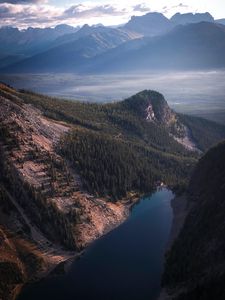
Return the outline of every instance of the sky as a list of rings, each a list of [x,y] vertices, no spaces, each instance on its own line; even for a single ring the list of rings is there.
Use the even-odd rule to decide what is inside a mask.
[[[225,18],[225,0],[152,0],[148,1],[140,0],[96,0],[92,1],[82,0],[24,0],[0,0],[0,26],[13,26],[21,28],[34,27],[52,27],[61,24],[66,24],[74,26],[81,26],[85,24],[93,25],[94,24],[102,24],[108,26],[122,24],[126,22],[134,15],[142,15],[151,12],[160,12],[170,18],[174,13],[178,12],[182,13],[191,12],[195,13],[200,12],[210,12],[216,19]]]

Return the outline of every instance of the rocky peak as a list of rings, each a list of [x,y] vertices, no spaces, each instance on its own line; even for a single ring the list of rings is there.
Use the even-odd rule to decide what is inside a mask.
[[[140,110],[141,114],[145,117],[147,121],[154,121],[161,125],[167,126],[172,122],[173,122],[176,117],[176,115],[174,111],[170,108],[167,102],[164,98],[163,95],[157,92],[153,91],[146,90],[141,92],[134,96],[135,97],[136,107],[137,110]]]
[[[145,90],[123,101],[123,105],[127,109],[132,110],[133,113],[140,115],[149,123],[154,123],[159,126],[165,128],[169,134],[171,136],[179,143],[181,144],[187,149],[191,151],[197,151],[196,146],[191,137],[190,131],[182,122],[179,117],[169,106],[163,95],[157,92],[149,90]]]

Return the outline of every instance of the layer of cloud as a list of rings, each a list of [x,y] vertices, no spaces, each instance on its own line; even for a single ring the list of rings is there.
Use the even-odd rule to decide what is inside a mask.
[[[65,17],[74,18],[89,18],[106,16],[108,15],[119,16],[123,15],[127,13],[127,10],[124,8],[121,9],[116,7],[109,4],[101,5],[91,6],[80,4],[76,5],[74,5],[65,10],[64,15]]]
[[[36,5],[22,5],[18,4],[16,5],[5,3],[2,4],[0,4],[0,26],[16,26],[22,28],[32,26],[39,27],[42,23],[44,27],[45,26],[51,25],[60,17],[62,13],[57,9],[51,6],[45,5],[38,6]]]
[[[115,5],[107,4],[103,5],[83,4],[73,5],[64,10],[62,7],[55,7],[51,5],[45,4],[37,5],[31,4],[27,5],[6,3],[0,3],[0,26],[6,26],[10,25],[17,26],[21,27],[21,28],[29,26],[53,26],[61,22],[70,24],[79,25],[87,22],[94,23],[98,23],[100,19],[104,18],[109,20],[111,18],[123,17],[127,18],[132,10],[132,8],[129,9]]]
[[[45,0],[0,0],[0,26],[16,26],[21,28],[25,28],[30,26],[35,27],[43,27],[54,26],[60,23],[66,23],[70,25],[82,25],[85,23],[89,23],[90,25],[98,23],[102,23],[106,25],[113,25],[127,22],[132,15],[142,15],[151,11],[158,11],[166,13],[176,10],[181,11],[188,8],[187,4],[179,3],[178,5],[168,6],[149,7],[149,1],[141,2],[135,0],[131,0],[128,5],[126,0],[120,0],[120,2],[112,0],[110,4],[102,4],[102,2],[84,2],[81,4],[77,4],[67,7],[50,5],[51,1]]]

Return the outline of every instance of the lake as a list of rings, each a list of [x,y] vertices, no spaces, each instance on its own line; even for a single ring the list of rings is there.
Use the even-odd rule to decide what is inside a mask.
[[[16,88],[23,88],[53,96],[92,102],[108,102],[121,100],[145,89],[157,90],[163,94],[171,107],[178,112],[180,112],[203,117],[220,122],[225,124],[225,70],[211,70],[209,71],[167,71],[123,74],[81,75],[67,73],[49,74],[0,74],[0,81],[10,84]]]
[[[163,188],[150,196],[142,198],[138,204],[133,207],[130,217],[121,225],[106,235],[94,242],[85,252],[81,257],[72,264],[70,271],[66,275],[50,279],[31,285],[24,290],[18,300],[47,300],[51,299],[58,300],[88,300],[92,299],[105,300],[122,300],[126,299],[133,300],[152,300],[157,299],[160,291],[160,282],[163,268],[165,248],[167,243],[171,227],[173,214],[171,206],[171,201],[174,196],[170,190]]]

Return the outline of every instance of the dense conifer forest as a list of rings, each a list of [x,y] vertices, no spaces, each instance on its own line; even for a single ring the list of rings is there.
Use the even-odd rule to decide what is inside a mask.
[[[131,191],[144,193],[149,192],[155,187],[156,183],[161,181],[173,187],[186,186],[193,168],[200,154],[196,152],[190,152],[172,138],[171,133],[174,129],[165,125],[166,119],[171,112],[163,96],[158,92],[146,90],[120,102],[105,104],[88,103],[58,99],[22,90],[18,92],[12,89],[9,96],[6,90],[1,90],[2,94],[12,98],[17,102],[17,95],[26,103],[32,104],[43,111],[44,115],[50,118],[68,123],[71,128],[70,133],[63,137],[58,152],[66,157],[75,167],[82,179],[84,185],[87,190],[99,196],[110,196],[112,200],[119,199]],[[225,127],[204,119],[183,115],[176,114],[178,122],[185,124],[189,129],[196,145],[203,152],[225,136]],[[151,100],[157,122],[147,122],[146,117],[146,109],[149,104]]]
[[[195,152],[190,152],[172,138],[168,127],[166,127],[162,112],[167,116],[170,110],[163,96],[158,92],[146,90],[120,102],[105,104],[88,103],[58,99],[25,91],[20,91],[20,96],[25,102],[33,104],[44,112],[45,116],[71,124],[72,132],[63,138],[59,152],[72,162],[83,180],[84,186],[91,192],[101,196],[110,195],[114,200],[125,196],[128,191],[138,191],[144,193],[151,191],[157,182],[162,181],[171,186],[185,186],[199,155]],[[225,127],[200,118],[177,115],[178,120],[188,126],[199,149],[205,151],[217,141],[225,137]],[[146,122],[146,110],[150,98],[157,122]]]

